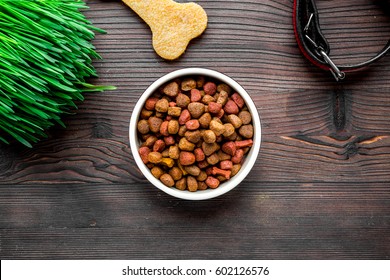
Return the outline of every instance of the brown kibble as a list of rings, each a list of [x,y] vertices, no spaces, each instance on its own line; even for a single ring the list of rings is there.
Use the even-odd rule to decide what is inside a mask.
[[[246,125],[241,126],[238,132],[239,132],[239,134],[245,138],[253,138],[254,132],[253,126],[250,124]]]
[[[212,119],[211,115],[208,113],[204,113],[199,119],[200,127],[203,128],[208,128]]]
[[[159,99],[156,97],[151,97],[147,99],[145,103],[145,106],[144,106],[146,110],[153,111],[155,108],[155,106],[157,102]]]
[[[197,176],[200,174],[201,170],[198,166],[194,165],[189,165],[191,166],[185,166],[184,169],[187,173],[191,175],[196,177]]]
[[[207,143],[212,143],[216,142],[216,137],[215,133],[211,130],[206,130],[204,131],[203,132],[203,140]]]
[[[188,121],[185,123],[187,129],[190,130],[195,130],[199,128],[200,126],[200,124],[198,120],[197,119],[193,119]]]
[[[216,120],[212,120],[209,125],[210,129],[214,132],[216,136],[218,136],[224,133],[225,131],[225,126],[223,124]]]
[[[208,156],[206,160],[207,160],[208,164],[213,165],[217,164],[219,162],[219,158],[217,154],[215,153],[211,154],[210,156]]]
[[[161,124],[162,124],[163,120],[157,117],[150,117],[148,120],[149,127],[151,132],[155,133],[159,132]]]
[[[161,162],[159,164],[163,165],[169,168],[172,168],[174,164],[174,160],[170,158],[166,157],[168,158],[162,158]]]
[[[218,156],[220,161],[230,160],[231,158],[231,156],[230,155],[225,153],[221,150],[220,149],[217,153]]]
[[[202,88],[204,85],[205,81],[205,77],[203,76],[199,76],[196,78],[197,86],[198,88]]]
[[[187,179],[187,189],[192,192],[193,192],[197,191],[198,187],[198,183],[196,179],[192,176],[188,176]]]
[[[169,170],[169,174],[170,174],[174,181],[176,181],[180,180],[183,176],[183,174],[180,168],[178,167],[173,167],[173,168]]]
[[[182,109],[180,107],[172,106],[174,107],[169,107],[167,113],[170,116],[175,117],[179,117],[181,113]]]
[[[235,131],[233,134],[225,138],[228,140],[233,141],[235,141],[237,139],[238,135]]]
[[[161,152],[161,153],[163,157],[164,158],[169,157],[169,148],[165,149]]]
[[[159,152],[150,152],[148,155],[148,161],[155,164],[160,163],[162,159],[162,154]]]
[[[209,143],[203,142],[202,145],[202,149],[205,155],[208,156],[209,156],[220,149],[220,146],[216,143]]]
[[[203,103],[207,105],[211,102],[215,102],[215,98],[214,97],[209,95],[205,95],[204,97],[203,95],[202,102]]]
[[[239,108],[236,103],[232,100],[228,100],[224,107],[224,109],[225,113],[230,114],[238,114],[239,112]]]
[[[237,93],[233,93],[235,94],[232,94],[231,99],[235,102],[237,106],[241,109],[244,107],[245,103],[244,99]]]
[[[222,151],[229,155],[234,156],[234,155],[236,151],[236,144],[234,142],[230,141],[231,142],[227,142],[222,145]]]
[[[224,137],[228,137],[232,135],[233,133],[234,135],[235,130],[234,126],[230,123],[226,123],[224,124],[225,128],[225,132],[223,134]]]
[[[145,134],[149,133],[150,129],[149,128],[148,121],[146,120],[140,120],[137,125],[137,129],[141,134]]]
[[[250,123],[251,123],[252,119],[251,114],[249,111],[241,111],[238,115],[239,119],[240,118],[242,122],[242,124],[246,125]]]
[[[178,134],[180,137],[183,137],[187,131],[187,129],[185,125],[181,125],[179,129]]]
[[[173,187],[175,184],[174,180],[173,179],[170,174],[164,173],[166,174],[161,175],[160,180],[163,184],[169,187]]]
[[[196,148],[194,151],[195,158],[197,162],[205,160],[205,155],[202,149],[203,148]]]
[[[168,100],[167,100],[163,98],[164,99],[161,99],[156,102],[155,109],[156,111],[161,113],[165,113],[167,112],[169,107],[169,104]]]
[[[231,170],[231,177],[235,176],[240,170],[241,168],[241,164],[237,164],[233,165],[233,166]]]
[[[182,166],[186,166],[191,165],[195,163],[195,155],[193,153],[186,151],[181,151],[179,155],[179,161]]]
[[[203,181],[198,180],[201,182],[198,182],[198,190],[206,190],[208,188],[206,183]]]
[[[152,175],[156,178],[159,179],[164,173],[164,172],[160,167],[154,166],[151,170]]]
[[[191,115],[189,111],[186,109],[182,111],[180,116],[178,120],[180,125],[184,125],[185,123],[191,119]]]
[[[139,150],[139,154],[144,164],[147,164],[149,161],[148,156],[151,151],[148,147],[141,147]]]
[[[185,137],[184,137],[180,139],[178,146],[180,150],[185,151],[193,151],[195,148],[195,144],[194,144],[186,139]]]
[[[180,190],[185,190],[187,186],[186,179],[185,177],[181,179],[176,182],[175,187]]]
[[[190,99],[187,95],[180,93],[179,93],[176,99],[176,104],[178,107],[185,108],[190,104]]]
[[[153,152],[157,152],[161,153],[165,148],[165,146],[166,146],[164,141],[160,139],[159,139],[154,143],[153,148]]]
[[[217,88],[217,92],[221,92],[224,91],[228,93],[229,95],[231,91],[231,90],[230,86],[224,83],[222,83],[218,85]]]
[[[191,103],[192,102],[197,102],[201,101],[202,97],[201,92],[197,89],[191,89],[190,96]]]
[[[171,146],[170,145],[169,150],[168,156],[173,159],[178,159],[179,157],[180,151],[178,146],[174,145],[175,146]]]
[[[195,80],[192,78],[185,78],[181,83],[181,90],[186,91],[188,91],[192,89],[195,89],[197,85]]]
[[[208,175],[207,174],[206,172],[202,170],[196,178],[198,181],[204,181],[206,180]]]
[[[228,97],[229,95],[227,91],[221,91],[218,96],[218,99],[216,101],[217,103],[223,105],[221,106],[225,106],[228,100]]]
[[[208,176],[205,182],[207,185],[209,187],[213,189],[217,188],[219,186],[220,182],[219,180],[211,176]]]
[[[168,124],[168,133],[171,134],[177,134],[179,130],[179,122],[176,120],[170,120]]]
[[[164,141],[167,147],[168,146],[175,144],[175,140],[173,136],[169,135],[171,136],[168,136],[164,137]]]
[[[231,123],[235,129],[237,129],[241,127],[242,125],[242,120],[236,115],[232,114],[227,116],[228,120]]]
[[[214,95],[216,93],[217,87],[215,83],[211,82],[206,82],[203,87],[204,90],[207,95]]]
[[[153,147],[154,143],[159,139],[156,136],[152,135],[150,135],[145,141],[142,145],[143,146],[149,147],[149,148]]]
[[[209,167],[209,162],[208,164],[207,160],[204,160],[199,162],[198,161],[197,166],[202,169],[203,169],[207,167],[208,165]]]
[[[205,105],[203,103],[197,102],[193,102],[188,105],[188,110],[190,113],[192,117],[192,118],[197,119],[202,116],[202,115],[205,111]]]
[[[153,115],[153,111],[146,110],[144,107],[141,111],[140,116],[141,119],[147,119],[151,116]]]
[[[201,140],[202,137],[202,133],[198,130],[194,130],[196,131],[186,131],[184,135],[186,139],[192,143],[196,144],[197,143]]]
[[[165,85],[162,91],[163,91],[163,93],[171,97],[174,97],[178,95],[179,91],[179,86],[177,82],[173,81]]]

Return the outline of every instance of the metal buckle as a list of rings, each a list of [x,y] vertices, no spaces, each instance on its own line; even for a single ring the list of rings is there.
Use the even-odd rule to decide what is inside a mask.
[[[330,58],[322,47],[317,44],[308,34],[308,30],[309,30],[312,19],[313,19],[314,13],[312,13],[309,18],[308,22],[305,27],[304,30],[305,34],[305,38],[316,48],[317,52],[321,55],[325,62],[329,65],[330,69],[330,71],[336,80],[337,81],[343,80],[345,77],[345,73],[341,71],[340,70],[336,65]]]

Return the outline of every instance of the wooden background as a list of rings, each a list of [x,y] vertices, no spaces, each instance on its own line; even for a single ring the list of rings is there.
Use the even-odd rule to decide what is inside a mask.
[[[390,56],[386,57],[365,71],[347,76],[346,82],[336,83],[331,75],[310,65],[297,48],[292,27],[292,0],[196,0],[207,12],[209,19],[207,31],[191,43],[186,53],[177,61],[167,62],[157,56],[151,46],[151,35],[148,27],[137,15],[118,0],[87,0],[90,9],[84,12],[95,25],[106,30],[106,35],[98,35],[94,43],[103,59],[94,63],[101,78],[91,82],[118,86],[116,91],[87,95],[76,114],[65,118],[67,129],[57,128],[50,130],[50,137],[30,149],[17,145],[0,147],[0,255],[2,259],[34,258],[55,259],[269,259],[390,259]],[[163,74],[185,67],[205,67],[225,73],[239,82],[251,95],[258,109],[262,121],[263,139],[260,154],[252,171],[239,187],[224,196],[207,201],[186,201],[173,198],[150,185],[136,167],[129,147],[128,124],[135,103],[147,86]],[[331,55],[337,63],[359,62],[372,56],[385,45],[390,36],[390,19],[372,0],[317,1],[322,29],[332,48]]]

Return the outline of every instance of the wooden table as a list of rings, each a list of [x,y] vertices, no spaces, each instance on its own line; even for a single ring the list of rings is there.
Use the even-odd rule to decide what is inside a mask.
[[[350,75],[342,82],[336,83],[331,75],[311,65],[301,54],[295,41],[292,26],[292,0],[259,1],[197,0],[208,13],[209,23],[206,32],[191,43],[186,53],[178,61],[168,62],[157,56],[151,46],[151,35],[148,26],[119,0],[87,0],[90,9],[84,12],[95,25],[106,30],[107,34],[97,36],[94,44],[104,59],[94,62],[100,77],[92,82],[118,86],[116,91],[88,94],[76,114],[65,118],[67,129],[55,128],[49,131],[49,137],[30,149],[17,145],[0,147],[0,255],[2,259],[34,258],[55,259],[278,259],[390,259],[390,57],[386,57],[365,71]],[[159,77],[171,71],[186,67],[205,67],[225,73],[240,83],[252,96],[261,117],[263,134],[261,150],[254,168],[240,186],[224,196],[207,201],[184,201],[169,196],[149,184],[137,168],[129,148],[128,125],[135,103],[147,86]],[[390,19],[370,0],[336,1],[317,1],[322,29],[332,48],[331,55],[338,64],[366,60],[386,44],[390,33]]]

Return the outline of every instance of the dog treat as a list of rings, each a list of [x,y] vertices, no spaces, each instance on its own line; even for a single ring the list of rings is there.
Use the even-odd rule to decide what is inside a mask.
[[[174,60],[181,56],[185,51],[190,41],[203,33],[207,26],[207,15],[203,8],[199,5],[194,3],[177,3],[171,0],[121,0],[142,18],[149,26],[152,32],[153,47],[157,54],[163,58],[169,60]],[[191,80],[191,85],[185,84],[185,90],[193,85]]]
[[[253,144],[254,129],[251,115],[242,97],[227,85],[202,77],[185,77],[171,81],[159,89],[145,102],[144,109],[151,113],[146,115],[141,113],[137,126],[139,138],[142,142],[139,151],[142,160],[148,167],[153,175],[168,187],[174,187],[180,190],[187,190],[191,192],[217,188],[221,183],[230,179],[238,173],[246,155],[250,150]]]

